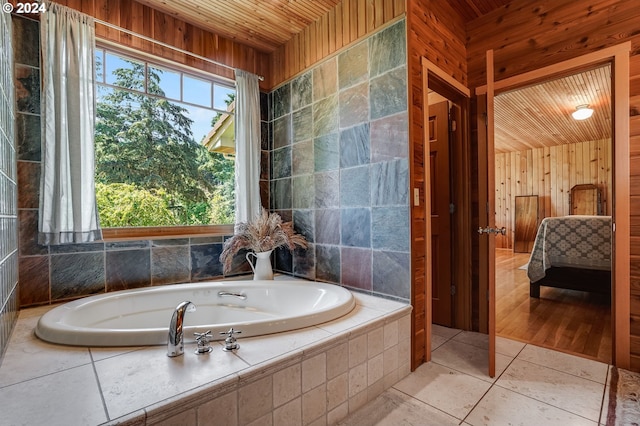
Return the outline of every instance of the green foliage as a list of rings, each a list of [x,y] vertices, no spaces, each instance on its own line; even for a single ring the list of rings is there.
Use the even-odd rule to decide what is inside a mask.
[[[210,214],[210,223],[225,224],[233,224],[235,221],[235,203],[233,183],[229,182],[215,190],[212,196],[211,201],[212,208]]]
[[[138,188],[133,185],[121,183],[104,184],[96,182],[96,193],[98,209],[100,213],[101,227],[128,227],[151,226],[164,226],[175,225],[179,223],[169,207],[161,191],[154,193],[144,189]]]
[[[99,208],[102,226],[157,226],[185,224],[233,223],[233,195],[234,162],[217,153],[211,153],[193,139],[191,128],[192,121],[183,107],[166,99],[141,93],[144,87],[144,65],[130,61],[131,69],[122,68],[115,71],[116,79],[114,85],[126,90],[98,87],[101,95],[96,106],[97,113],[95,136],[96,162],[96,184],[114,191],[132,190],[136,194],[124,199],[138,203],[135,208],[144,208],[144,218],[136,221],[120,199],[104,196]],[[148,93],[164,96],[159,84],[161,71],[148,68]],[[158,204],[154,210],[149,205],[153,199]],[[231,222],[226,222],[231,205]],[[217,222],[218,218],[226,221]]]

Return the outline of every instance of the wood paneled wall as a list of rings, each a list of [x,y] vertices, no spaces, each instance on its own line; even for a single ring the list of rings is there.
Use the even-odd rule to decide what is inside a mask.
[[[412,368],[417,368],[426,358],[426,307],[431,301],[425,301],[426,283],[426,263],[431,260],[426,258],[426,218],[424,209],[426,192],[425,183],[425,162],[429,157],[425,155],[424,137],[423,82],[421,57],[424,57],[463,84],[467,82],[466,67],[466,56],[464,23],[445,1],[416,0],[408,2],[407,16],[409,85],[409,94],[410,182],[411,192],[416,187],[420,194],[420,206],[412,206],[411,221],[412,297],[413,313],[412,334]]]
[[[471,22],[467,26],[467,52],[470,87],[476,87],[486,84],[485,53],[487,49],[495,49],[495,80],[499,80],[592,52],[628,40],[632,41],[634,53],[640,50],[640,37],[638,33],[640,13],[637,0],[592,0],[588,1],[556,0],[533,1],[529,0],[515,0],[508,5]]]
[[[612,162],[611,139],[604,140],[562,145],[523,151],[496,154],[495,174],[496,188],[496,227],[506,227],[508,233],[504,236],[500,235],[496,236],[496,248],[513,248],[515,205],[515,196],[538,195],[538,218],[570,215],[569,194],[572,187],[578,184],[595,184],[600,188],[605,215],[611,215]]]
[[[630,195],[631,246],[630,253],[630,325],[631,339],[630,343],[631,369],[640,372],[640,56],[640,36],[638,24],[640,20],[640,10],[637,0],[593,0],[586,2],[578,2],[571,0],[550,0],[535,2],[524,0],[515,0],[508,6],[495,11],[468,24],[467,28],[468,40],[467,45],[468,73],[471,89],[486,83],[484,58],[486,50],[494,49],[496,79],[501,79],[576,57],[627,41],[631,41],[632,49],[630,63],[630,174],[628,182],[621,182],[622,186],[629,183]]]
[[[287,43],[270,55],[270,71],[268,75],[268,84],[272,88],[287,80],[344,47],[370,34],[382,26],[405,13],[405,0],[344,0],[333,9],[316,21],[297,34]]]
[[[631,255],[630,264],[630,272],[631,332],[631,361],[634,371],[640,371],[640,48],[635,50],[636,55],[630,58],[630,174],[631,217],[630,219],[631,225],[630,250]],[[637,41],[640,45],[640,35]]]
[[[239,68],[260,75],[265,75],[268,71],[268,55],[190,24],[131,0],[56,0],[56,2],[80,11],[95,18],[175,47],[235,68]],[[233,69],[215,65],[208,62],[144,40],[97,23],[95,36],[115,43],[224,77],[235,80]],[[261,89],[268,89],[267,82],[261,82]]]

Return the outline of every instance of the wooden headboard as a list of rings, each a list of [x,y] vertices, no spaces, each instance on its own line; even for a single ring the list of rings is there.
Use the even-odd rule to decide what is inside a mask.
[[[569,215],[604,215],[600,188],[593,184],[580,184],[572,187],[570,192],[569,203]]]

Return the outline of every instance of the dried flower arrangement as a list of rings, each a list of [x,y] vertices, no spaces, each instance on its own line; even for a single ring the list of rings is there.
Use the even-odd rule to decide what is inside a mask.
[[[307,248],[307,242],[303,235],[295,233],[292,222],[283,222],[279,214],[275,213],[269,213],[264,207],[261,212],[253,221],[240,223],[237,227],[237,231],[235,235],[227,240],[224,244],[220,259],[223,265],[224,273],[228,273],[231,268],[233,257],[242,249],[252,250],[257,253],[272,250],[279,247],[287,246],[291,252],[297,247]]]

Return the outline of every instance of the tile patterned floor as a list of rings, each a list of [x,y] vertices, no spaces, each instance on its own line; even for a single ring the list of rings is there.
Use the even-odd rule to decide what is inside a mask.
[[[609,368],[606,364],[498,337],[496,359],[496,377],[492,379],[486,374],[488,341],[486,335],[434,326],[432,338],[432,362],[424,364],[379,397],[338,424],[342,426],[396,425],[536,425],[602,425],[606,423],[608,395]]]

